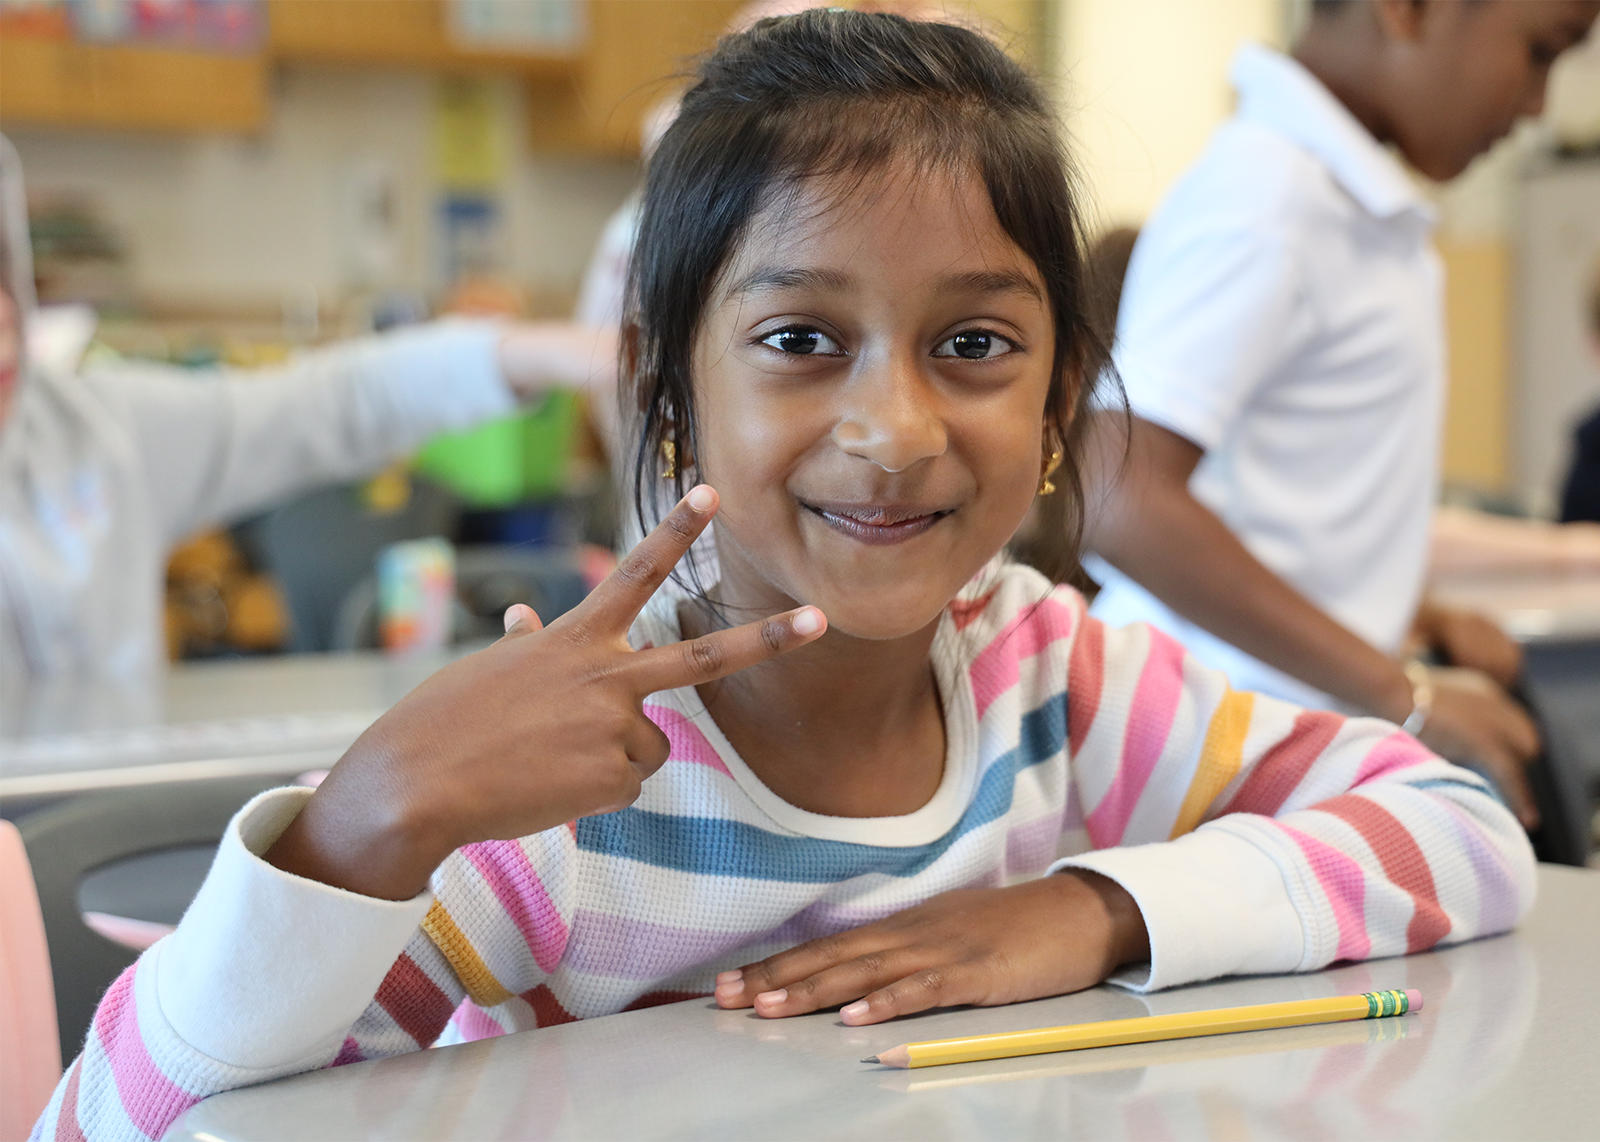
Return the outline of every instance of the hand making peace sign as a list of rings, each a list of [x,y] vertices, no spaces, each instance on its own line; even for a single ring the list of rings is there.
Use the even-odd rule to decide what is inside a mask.
[[[433,870],[456,848],[475,841],[521,837],[582,817],[625,808],[668,755],[668,739],[642,712],[643,699],[655,692],[708,682],[764,661],[818,638],[827,626],[822,612],[810,606],[677,644],[634,651],[626,641],[632,622],[714,516],[719,501],[713,488],[696,486],[581,605],[545,628],[527,606],[511,609],[506,637],[432,675],[366,731],[344,756],[264,859],[286,871],[373,897],[409,900],[424,889]]]

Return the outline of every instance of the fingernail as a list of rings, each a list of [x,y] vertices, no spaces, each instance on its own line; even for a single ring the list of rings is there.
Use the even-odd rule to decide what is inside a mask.
[[[799,611],[792,621],[793,628],[796,633],[803,636],[814,634],[823,628],[823,617],[820,611],[812,607],[806,607]]]
[[[863,999],[848,1005],[841,1009],[840,1014],[843,1019],[848,1020],[862,1017],[868,1014],[870,1009],[867,1001]]]
[[[690,491],[686,498],[688,505],[697,512],[705,512],[711,509],[714,499],[714,492],[708,485],[699,485]]]
[[[715,988],[717,995],[732,998],[741,995],[744,990],[744,983],[739,980],[718,982]]]
[[[727,983],[738,982],[742,983],[743,978],[741,970],[730,970],[719,973],[716,977],[717,984],[720,985]]]
[[[759,1004],[770,1006],[780,1004],[786,1001],[787,995],[786,988],[758,994],[755,1001]]]
[[[506,610],[503,620],[504,630],[508,633],[515,624],[519,616],[517,606],[513,605]]]

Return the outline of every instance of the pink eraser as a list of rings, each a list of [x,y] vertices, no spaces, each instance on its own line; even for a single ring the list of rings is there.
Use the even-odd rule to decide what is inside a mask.
[[[1419,990],[1413,989],[1405,989],[1404,993],[1408,1001],[1408,1012],[1413,1012],[1420,1011],[1423,1006],[1423,999]]]

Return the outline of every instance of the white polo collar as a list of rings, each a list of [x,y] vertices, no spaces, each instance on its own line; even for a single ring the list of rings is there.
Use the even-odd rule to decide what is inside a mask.
[[[1291,57],[1251,42],[1239,47],[1230,70],[1230,79],[1239,95],[1238,116],[1282,134],[1318,158],[1336,180],[1369,214],[1386,219],[1409,213],[1431,227],[1436,213],[1401,164],[1310,71]]]

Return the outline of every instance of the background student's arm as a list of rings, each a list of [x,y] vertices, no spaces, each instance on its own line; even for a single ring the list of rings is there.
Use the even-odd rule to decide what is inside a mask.
[[[1096,414],[1091,446],[1091,480],[1097,499],[1089,518],[1086,545],[1188,619],[1257,658],[1352,705],[1399,724],[1413,710],[1413,689],[1398,663],[1334,620],[1259,562],[1217,516],[1191,494],[1188,481],[1204,452],[1196,445],[1173,431],[1139,418],[1106,412]],[[1489,676],[1472,670],[1436,670],[1433,675],[1433,709],[1420,734],[1424,742],[1443,755],[1480,765],[1490,772],[1525,825],[1537,824],[1537,814],[1522,767],[1538,750],[1537,734],[1526,715]]]
[[[470,428],[557,387],[607,386],[615,369],[615,332],[560,323],[503,327],[486,323],[447,322],[359,340],[309,352],[282,367],[196,376],[168,367],[127,363],[90,368],[84,378],[114,407],[120,406],[140,449],[154,509],[170,541],[202,526],[239,517],[317,484],[359,478],[412,451],[437,432]]]

